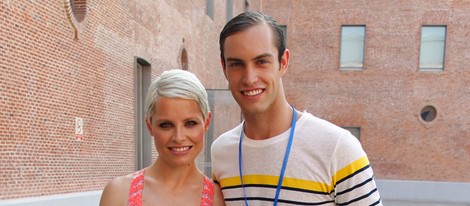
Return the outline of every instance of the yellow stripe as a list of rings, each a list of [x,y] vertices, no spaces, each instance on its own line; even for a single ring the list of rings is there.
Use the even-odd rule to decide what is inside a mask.
[[[328,194],[330,186],[326,183],[316,182],[305,180],[285,177],[282,186],[287,187],[296,188],[305,190],[317,192],[324,192]],[[279,178],[278,176],[262,175],[247,175],[243,177],[243,182],[245,185],[252,184],[265,185],[272,186],[276,187],[278,183]],[[241,184],[240,179],[237,175],[236,177],[226,178],[221,180],[220,183],[222,188],[236,186],[240,186]]]
[[[331,184],[300,179],[295,178],[291,178],[285,177],[283,181],[283,187],[288,187],[300,189],[310,191],[316,192],[331,193],[334,189],[337,182],[356,172],[361,169],[370,164],[367,156],[363,156],[352,163],[346,166],[341,169],[332,177]],[[243,177],[243,181],[245,185],[254,184],[272,186],[276,187],[278,183],[278,176],[263,175],[259,174],[257,175],[247,175]],[[239,175],[234,177],[226,178],[220,180],[220,184],[222,188],[229,187],[236,187],[241,185]],[[216,179],[214,175],[214,180]]]
[[[320,192],[329,193],[330,191],[328,190],[329,186],[327,183],[316,182],[312,181],[305,180],[292,178],[285,178],[283,182],[283,186],[291,187],[296,188],[302,189],[310,191]]]
[[[332,177],[332,181],[330,191],[332,191],[337,182],[354,173],[361,169],[370,164],[368,159],[367,156],[363,156],[350,164],[341,169]]]

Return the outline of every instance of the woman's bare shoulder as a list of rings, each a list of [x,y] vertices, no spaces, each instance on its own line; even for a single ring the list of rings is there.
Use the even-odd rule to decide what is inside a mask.
[[[127,205],[127,201],[132,180],[132,176],[128,175],[124,176],[122,176],[116,177],[109,181],[105,187],[101,196],[100,202],[100,206],[114,206]]]

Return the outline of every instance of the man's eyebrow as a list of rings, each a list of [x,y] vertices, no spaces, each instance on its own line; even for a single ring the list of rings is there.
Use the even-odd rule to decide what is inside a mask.
[[[269,53],[265,53],[260,55],[259,55],[252,59],[255,60],[256,60],[268,57],[271,57],[275,56]]]
[[[256,60],[268,57],[273,57],[274,55],[270,53],[263,53],[265,54],[261,54],[253,58],[252,59],[252,60]],[[226,61],[243,61],[242,59],[233,57],[228,57],[227,56]]]
[[[238,58],[228,57],[227,56],[226,61],[242,61],[242,60]]]

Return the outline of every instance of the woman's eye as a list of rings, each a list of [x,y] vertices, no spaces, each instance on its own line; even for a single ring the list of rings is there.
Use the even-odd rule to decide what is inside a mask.
[[[188,121],[187,123],[186,121],[186,126],[191,127],[192,127],[198,124],[197,123],[196,121]]]
[[[159,127],[164,128],[168,128],[172,126],[170,123],[166,122],[159,124]]]

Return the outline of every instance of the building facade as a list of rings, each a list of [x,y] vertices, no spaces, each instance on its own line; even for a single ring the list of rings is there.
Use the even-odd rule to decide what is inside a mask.
[[[388,205],[470,205],[470,200],[462,193],[470,190],[470,117],[470,0],[427,1],[381,0],[366,1],[300,0],[291,1],[275,0],[197,0],[193,1],[153,0],[120,1],[100,0],[57,0],[51,1],[1,0],[0,8],[0,205],[47,205],[53,200],[59,205],[95,205],[102,189],[111,178],[130,173],[149,164],[156,155],[142,120],[142,102],[143,94],[151,79],[166,69],[178,68],[193,71],[208,89],[214,118],[205,150],[197,161],[206,174],[210,174],[210,142],[217,136],[240,121],[240,113],[227,88],[219,60],[218,33],[228,19],[245,10],[260,10],[272,16],[285,26],[288,48],[292,54],[289,69],[283,80],[288,100],[298,108],[330,121],[349,130],[359,138],[371,161],[381,193]],[[436,38],[426,42],[427,34]]]
[[[357,1],[282,1],[263,1],[263,11],[271,14],[287,27],[287,46],[291,52],[291,58],[289,70],[284,81],[289,99],[302,109],[306,109],[314,114],[327,119],[343,127],[360,129],[360,139],[373,164],[376,177],[382,179],[404,179],[461,182],[470,182],[470,176],[466,174],[470,167],[470,88],[470,60],[470,1],[464,1]],[[420,54],[428,51],[421,49],[423,42],[423,27],[445,28],[444,42],[443,68],[424,68]],[[361,65],[356,67],[342,66],[341,57],[345,34],[343,30],[348,26],[359,26],[365,28],[363,40],[364,49],[356,52],[362,52]],[[428,105],[435,109],[435,119],[422,119]],[[440,52],[435,48],[434,53]]]
[[[289,69],[283,81],[289,101],[298,107],[350,130],[359,138],[370,159],[384,199],[398,199],[388,201],[386,205],[412,205],[409,200],[426,202],[417,205],[470,205],[470,199],[464,198],[469,191],[470,177],[467,173],[470,168],[470,60],[470,1],[435,1],[419,0],[415,1],[387,0],[356,1],[352,0],[340,1],[325,0],[311,1],[307,0],[287,1],[265,0],[262,4],[262,10],[276,18],[281,24],[286,25],[287,47],[292,54]],[[399,201],[400,197],[407,197]]]
[[[231,127],[230,116],[234,117],[235,124],[240,121],[240,113],[228,94],[219,59],[218,33],[231,15],[245,11],[245,2],[199,0],[195,1],[152,0],[122,1],[100,0],[49,0],[45,1],[13,0],[1,0],[0,8],[0,204],[33,205],[42,201],[63,200],[67,202],[59,205],[91,205],[84,202],[90,195],[95,202],[106,183],[114,177],[130,173],[149,164],[156,155],[152,140],[147,133],[143,119],[143,99],[151,79],[167,69],[184,69],[194,72],[201,80],[211,95],[212,106],[222,113],[234,110],[233,114],[225,117],[211,128],[210,140],[226,128]],[[208,153],[204,151],[197,163],[209,173]],[[219,98],[228,99],[225,103],[219,103]],[[214,119],[221,119],[219,114]]]

